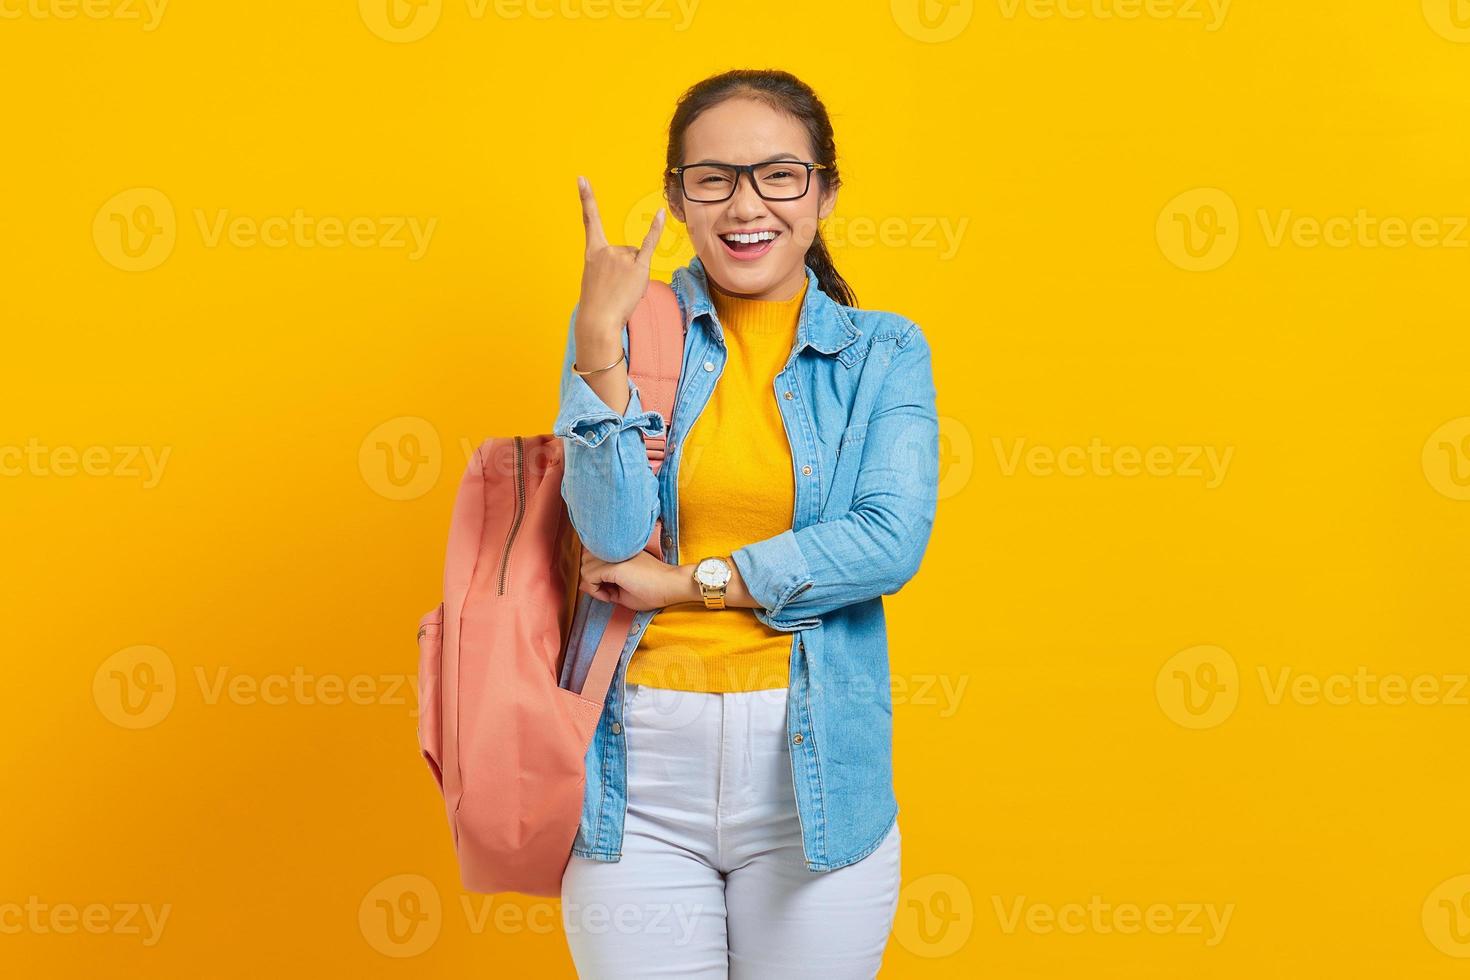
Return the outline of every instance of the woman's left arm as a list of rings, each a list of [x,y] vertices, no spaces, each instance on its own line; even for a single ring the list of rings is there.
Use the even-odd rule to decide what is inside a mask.
[[[889,371],[868,422],[851,507],[842,517],[781,533],[732,551],[732,577],[726,589],[725,606],[752,608],[758,620],[775,629],[787,632],[814,628],[824,614],[841,607],[896,592],[916,574],[929,539],[936,510],[938,479],[938,428],[930,350],[926,339],[915,324],[898,339]],[[597,597],[643,610],[703,600],[692,576],[694,564],[669,565],[644,551],[623,562],[611,563],[584,554],[580,588]]]
[[[897,339],[890,369],[869,419],[851,507],[843,517],[792,530],[736,549],[731,555],[741,583],[740,591],[753,600],[757,618],[773,628],[787,632],[818,626],[819,617],[835,609],[897,591],[916,574],[927,546],[937,506],[938,476],[938,425],[930,346],[916,323]]]

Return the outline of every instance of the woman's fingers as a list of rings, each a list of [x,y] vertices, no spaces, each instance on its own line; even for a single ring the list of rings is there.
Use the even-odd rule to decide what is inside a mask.
[[[636,259],[641,268],[650,268],[652,256],[658,245],[665,222],[665,209],[660,207],[654,217],[650,228],[644,239],[640,248],[636,254]]]
[[[578,183],[587,248],[589,252],[595,248],[607,246],[607,242],[603,230],[599,211],[590,184],[584,176],[578,176]]]
[[[621,591],[618,587],[609,583],[595,583],[581,582],[578,590],[585,592],[594,598],[612,603],[618,601]]]

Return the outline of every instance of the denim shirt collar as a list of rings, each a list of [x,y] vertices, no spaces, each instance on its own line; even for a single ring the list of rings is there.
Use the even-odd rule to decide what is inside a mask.
[[[808,284],[798,322],[795,349],[798,353],[807,345],[827,355],[838,353],[858,338],[861,334],[844,307],[833,300],[821,289],[815,272],[808,264],[805,268]],[[708,284],[706,271],[700,259],[695,255],[688,265],[675,270],[671,284],[679,297],[685,312],[685,330],[691,329],[696,322],[701,322],[716,342],[723,345],[723,328],[718,322]]]

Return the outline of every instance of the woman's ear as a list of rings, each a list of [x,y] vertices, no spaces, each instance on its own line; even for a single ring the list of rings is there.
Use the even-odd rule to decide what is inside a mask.
[[[687,223],[685,219],[682,195],[672,196],[666,193],[665,198],[667,206],[667,212],[677,220],[682,223]]]
[[[837,196],[837,188],[828,188],[825,180],[822,180],[823,189],[820,201],[818,216],[819,220],[827,218],[834,209]]]

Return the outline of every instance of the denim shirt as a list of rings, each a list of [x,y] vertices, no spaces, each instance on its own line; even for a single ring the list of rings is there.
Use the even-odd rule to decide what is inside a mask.
[[[815,272],[806,266],[808,284],[791,353],[771,386],[791,448],[796,492],[791,529],[736,549],[730,556],[759,607],[752,612],[763,624],[792,635],[787,722],[793,781],[807,870],[821,872],[853,864],[877,848],[897,818],[892,772],[892,711],[883,595],[896,593],[919,569],[937,509],[938,428],[929,344],[918,325],[897,314],[842,306],[821,291]],[[662,559],[677,563],[678,475],[685,438],[707,403],[726,363],[727,350],[702,263],[697,257],[674,273],[672,282],[686,326],[684,357],[672,421],[642,407],[637,386],[629,379],[630,402],[620,417],[571,368],[575,353],[575,307],[569,328],[554,432],[565,446],[562,498],[584,547],[606,562],[629,560],[648,544],[656,519],[663,516]],[[628,662],[655,610],[636,612],[587,757],[584,805],[573,854],[611,862],[620,859],[627,797],[627,749],[622,724]],[[614,605],[579,593],[568,640],[567,661],[585,672]],[[665,457],[656,475],[648,461],[643,437],[666,434]]]

